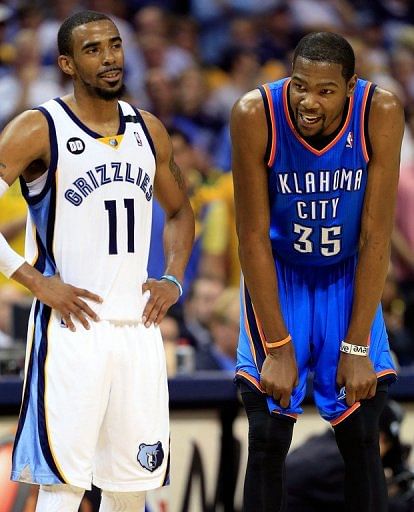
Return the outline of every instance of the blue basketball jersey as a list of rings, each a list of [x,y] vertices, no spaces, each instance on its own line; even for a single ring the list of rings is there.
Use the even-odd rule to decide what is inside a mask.
[[[334,139],[320,150],[314,149],[296,130],[289,114],[288,99],[288,88],[290,79],[283,79],[260,87],[263,97],[270,131],[267,153],[269,200],[271,212],[270,239],[276,256],[292,264],[318,266],[335,264],[355,254],[358,248],[361,216],[367,180],[368,152],[365,137],[366,112],[375,86],[369,82],[359,79],[353,95],[348,102],[342,127]]]

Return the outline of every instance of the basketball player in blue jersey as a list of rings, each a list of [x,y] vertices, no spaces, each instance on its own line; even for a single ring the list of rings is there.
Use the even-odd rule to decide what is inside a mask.
[[[243,273],[241,327],[238,351],[237,376],[249,422],[249,452],[244,495],[244,512],[273,512],[285,510],[284,461],[290,445],[294,422],[300,413],[309,370],[314,373],[314,398],[319,412],[334,428],[339,449],[345,461],[345,502],[347,512],[386,512],[387,496],[378,443],[378,420],[386,399],[388,385],[396,378],[379,303],[387,271],[404,121],[402,107],[394,95],[356,76],[354,51],[344,37],[331,33],[311,33],[300,41],[294,53],[292,76],[247,93],[234,106],[231,119],[234,182],[240,257]]]
[[[21,114],[6,127],[0,139],[0,190],[2,194],[19,177],[30,211],[25,260],[12,251],[4,239],[0,238],[0,270],[29,288],[35,296],[29,326],[25,385],[13,456],[12,480],[40,484],[37,512],[77,512],[84,491],[93,483],[102,489],[101,512],[120,510],[131,512],[145,511],[145,491],[168,483],[169,451],[168,391],[163,346],[158,325],[168,309],[182,294],[181,284],[194,237],[194,220],[180,171],[174,161],[171,142],[163,125],[153,116],[119,100],[123,90],[123,55],[122,42],[116,26],[106,15],[85,10],[65,20],[58,33],[59,65],[73,80],[73,94],[47,102],[36,109]],[[152,198],[154,194],[165,211],[164,247],[166,255],[165,275],[156,280],[148,280],[146,271],[151,231]]]

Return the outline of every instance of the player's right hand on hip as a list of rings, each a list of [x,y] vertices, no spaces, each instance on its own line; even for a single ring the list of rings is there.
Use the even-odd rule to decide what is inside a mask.
[[[99,321],[99,317],[82,298],[88,299],[98,303],[102,303],[102,298],[95,294],[85,289],[79,288],[65,283],[56,275],[51,277],[42,277],[32,290],[35,296],[43,303],[54,309],[61,315],[62,319],[71,331],[75,331],[76,329],[72,318],[76,319],[82,324],[85,329],[89,329],[90,325],[88,319],[95,321]]]
[[[263,364],[260,379],[261,386],[267,395],[271,396],[279,403],[282,408],[288,408],[290,403],[291,395],[294,387],[298,385],[298,372],[293,345],[290,341],[284,346],[270,350]]]

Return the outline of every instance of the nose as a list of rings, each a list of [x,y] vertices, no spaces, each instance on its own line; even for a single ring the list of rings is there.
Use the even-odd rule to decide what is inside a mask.
[[[308,94],[305,94],[301,101],[301,104],[304,109],[309,110],[317,110],[319,105],[317,99],[315,95],[311,93],[306,93]]]
[[[105,49],[103,53],[103,64],[106,65],[111,64],[115,62],[115,56],[113,50],[112,52],[112,48],[109,47]]]

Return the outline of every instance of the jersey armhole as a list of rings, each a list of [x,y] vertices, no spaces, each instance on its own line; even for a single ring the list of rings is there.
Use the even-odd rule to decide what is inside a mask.
[[[43,199],[51,188],[57,168],[58,154],[58,150],[56,132],[55,126],[52,118],[49,112],[43,107],[37,107],[32,110],[37,110],[43,114],[47,120],[49,132],[50,156],[50,162],[47,171],[47,177],[44,185],[40,192],[34,195],[30,195],[29,188],[26,182],[21,175],[19,178],[22,194],[28,204],[31,205],[36,204]]]
[[[274,115],[273,104],[271,94],[269,87],[268,88],[267,84],[258,87],[262,97],[263,101],[267,124],[268,131],[268,135],[264,159],[265,164],[270,168],[273,164],[275,155],[276,145],[276,128],[274,120]]]
[[[362,110],[361,123],[361,129],[362,145],[364,156],[367,162],[369,161],[372,155],[372,148],[369,136],[369,114],[373,95],[377,86],[377,85],[372,83],[368,83],[364,95]]]
[[[147,139],[149,145],[153,154],[155,161],[156,159],[156,152],[154,143],[147,126],[141,114],[138,109],[131,105],[137,117],[137,120],[140,124],[142,128]]]

